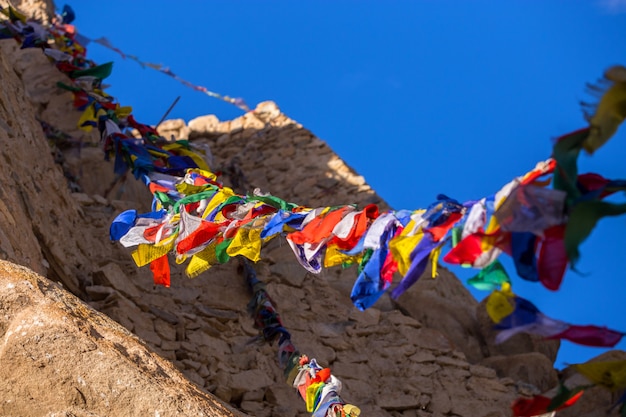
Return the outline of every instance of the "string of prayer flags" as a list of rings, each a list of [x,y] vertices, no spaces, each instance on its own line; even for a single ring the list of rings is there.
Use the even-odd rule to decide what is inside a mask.
[[[578,174],[577,160],[581,150],[593,153],[612,136],[625,118],[626,67],[611,67],[605,74],[606,84],[594,112],[588,114],[589,126],[563,136],[556,141],[552,158],[539,163],[527,173],[507,183],[493,195],[462,203],[442,194],[425,210],[380,212],[374,204],[360,210],[353,205],[311,208],[288,202],[269,194],[238,195],[220,183],[208,164],[210,152],[184,140],[172,142],[160,137],[154,127],[137,122],[129,106],[122,106],[103,90],[102,81],[111,73],[111,63],[98,65],[87,59],[83,43],[89,41],[72,27],[73,11],[66,7],[52,26],[46,27],[9,8],[0,10],[8,19],[0,22],[0,38],[15,38],[23,48],[39,47],[70,81],[58,85],[72,92],[75,107],[83,112],[78,126],[86,130],[97,128],[101,135],[106,158],[114,158],[114,170],[119,176],[130,171],[147,185],[153,195],[153,212],[146,214],[124,212],[113,221],[110,236],[128,247],[138,247],[132,255],[138,266],[149,264],[157,284],[170,285],[168,252],[173,252],[178,263],[188,262],[187,274],[192,277],[239,254],[254,261],[261,258],[263,244],[278,235],[285,237],[300,264],[310,272],[319,274],[324,267],[358,265],[359,274],[350,297],[359,309],[369,308],[386,290],[396,299],[419,279],[430,261],[435,277],[437,260],[443,247],[452,241],[452,248],[442,257],[445,262],[486,270],[471,283],[484,287],[509,284],[503,272],[495,262],[502,253],[512,256],[518,275],[527,280],[540,282],[549,289],[558,290],[568,265],[573,269],[580,256],[578,248],[602,217],[626,214],[626,203],[610,203],[603,200],[607,195],[626,188],[626,180],[611,180],[594,173]],[[610,346],[622,338],[622,333],[593,326],[574,326],[547,318],[529,303],[501,291],[491,304],[505,335],[524,330],[593,345]],[[92,41],[133,59],[103,38]],[[178,79],[170,69],[136,60],[140,63]],[[394,287],[393,277],[396,271],[403,277]],[[139,131],[141,138],[133,137],[132,130]]]
[[[470,266],[481,269],[489,265],[503,252],[510,252],[510,244],[511,232],[506,231],[501,228],[495,213],[503,204],[516,187],[534,183],[538,178],[552,173],[555,166],[554,160],[549,160],[538,163],[535,168],[524,175],[514,179],[505,185],[493,195],[479,200],[470,206],[464,222],[461,234],[461,238],[451,250],[442,258],[449,263]]]
[[[535,184],[541,183],[540,178],[553,172],[556,164],[553,159],[537,165],[535,169],[508,184],[493,197],[469,203],[461,204],[443,196],[426,211],[379,213],[375,205],[359,211],[353,205],[312,209],[285,202],[273,196],[256,194],[239,197],[229,189],[216,183],[213,174],[209,177],[194,171],[195,179],[212,186],[211,190],[190,188],[189,180],[176,176],[183,174],[184,161],[174,153],[162,150],[151,143],[149,152],[142,151],[118,133],[110,136],[122,146],[109,148],[116,153],[116,161],[129,166],[137,176],[146,176],[159,207],[186,207],[190,197],[194,196],[192,203],[197,204],[204,200],[203,207],[212,207],[212,216],[208,211],[192,213],[214,222],[212,237],[218,245],[213,247],[223,255],[213,257],[222,263],[239,251],[228,248],[235,236],[240,240],[244,234],[250,260],[259,259],[263,239],[280,234],[286,237],[298,261],[310,272],[319,273],[323,266],[360,263],[360,273],[352,293],[353,302],[361,309],[370,307],[382,293],[391,287],[393,272],[398,271],[405,277],[391,294],[397,297],[418,279],[428,263],[449,239],[452,229],[461,230],[461,237],[444,260],[477,266],[491,259],[490,265],[502,251],[513,256],[518,274],[526,279],[539,280],[549,288],[558,289],[568,261],[564,245],[564,218],[561,214],[566,199],[561,191],[547,192]],[[516,214],[529,208],[529,201],[536,205],[551,202],[548,208],[551,220],[540,220],[541,214],[523,217]],[[150,178],[156,171],[170,176],[169,187],[158,189]],[[184,243],[177,241],[178,259],[192,248],[190,239]],[[255,219],[254,229],[241,219],[246,216]],[[515,195],[524,205],[506,200],[509,195]],[[241,214],[237,218],[230,215],[235,204]],[[229,209],[220,205],[229,198],[233,198]],[[607,189],[607,184],[624,185],[618,181],[605,181],[603,187]],[[175,232],[177,224],[170,224],[169,228]],[[227,230],[233,232],[229,238],[223,232]],[[202,250],[211,242],[204,240],[205,246],[197,249]],[[170,223],[178,219],[173,217],[166,220]],[[118,157],[130,152],[130,157]],[[254,206],[258,215],[252,215]],[[510,223],[515,216],[519,221]],[[259,209],[265,213],[258,217]]]
[[[83,148],[81,147],[92,146],[87,143],[83,143],[82,140],[74,138],[70,135],[56,128],[50,124],[42,120],[38,120],[43,130],[46,137],[51,145],[61,150],[67,149],[72,147],[76,147]]]
[[[416,228],[421,228],[421,238],[409,255],[410,265],[405,275],[398,285],[392,290],[391,295],[393,298],[397,298],[401,295],[411,286],[417,281],[425,270],[431,257],[430,255],[446,242],[445,237],[449,234],[451,229],[461,220],[465,211],[465,207],[457,201],[445,195],[438,195],[437,200],[428,207],[424,213],[420,215],[421,219],[415,225]]]
[[[339,395],[342,389],[342,382],[332,374],[329,368],[321,367],[315,359],[310,359],[298,351],[291,341],[291,335],[283,326],[282,322],[273,302],[266,291],[265,284],[258,279],[255,270],[245,258],[242,263],[245,277],[249,288],[253,295],[248,306],[248,311],[254,319],[255,327],[262,331],[263,339],[271,344],[278,339],[278,357],[279,365],[283,368],[287,383],[295,388],[305,403],[307,411],[311,413],[313,417],[358,417],[361,409],[351,404],[347,404]]]
[[[377,278],[376,261],[369,266],[360,281],[371,282],[374,288],[391,288],[389,276],[397,268],[404,277],[398,286],[392,290],[392,296],[397,297],[418,279],[426,265],[448,240],[449,230],[459,224],[465,224],[460,240],[443,260],[483,268],[489,265],[504,251],[513,255],[518,273],[526,279],[539,280],[552,288],[558,288],[560,271],[564,273],[563,262],[556,265],[543,263],[556,244],[542,244],[541,239],[532,237],[563,223],[563,192],[544,188],[539,178],[552,172],[556,161],[549,160],[524,176],[509,183],[494,196],[471,204],[461,204],[444,196],[425,213],[422,225],[408,235],[404,234],[384,242],[391,250],[381,249],[373,259],[378,260],[383,250],[392,254],[377,262],[386,267],[382,278]],[[115,156],[115,171],[120,175],[128,166],[138,179],[154,172],[180,177],[190,168],[205,168],[202,157],[194,157],[194,153],[178,144],[176,150],[158,143],[158,134],[150,127],[135,122],[129,110],[116,104],[100,88],[101,81],[111,72],[110,64],[97,66],[84,58],[85,48],[79,45],[75,28],[67,27],[73,14],[70,9],[64,8],[60,22],[51,32],[64,53],[71,58],[57,63],[60,69],[68,74],[74,85],[70,87],[80,99],[78,107],[84,109],[81,126],[87,129],[97,126],[103,135],[106,153]],[[325,229],[319,229],[317,238],[305,241],[301,234],[313,229],[322,218],[308,220],[313,222],[304,230],[295,230],[290,243],[298,259],[304,267],[317,274],[324,265],[355,263],[360,258],[361,272],[373,257],[359,258],[363,253],[354,253],[359,239],[374,222],[376,216],[361,216],[354,231],[348,227],[355,218],[355,213],[344,219],[345,207],[324,219]],[[576,257],[576,245],[585,237],[587,228],[581,232],[569,227],[564,236],[570,257]],[[143,142],[122,134],[125,126],[138,129],[145,137]],[[622,212],[622,207],[595,205],[601,209],[598,216]],[[155,193],[155,199],[167,205],[167,200],[159,193],[153,181],[146,181]],[[404,246],[396,245],[399,240],[416,243],[411,250],[399,251]],[[483,224],[476,224],[477,207],[483,211]],[[532,250],[540,246],[545,256],[535,257]],[[96,41],[106,47],[114,49],[104,37]],[[195,194],[187,185],[183,194]],[[589,212],[583,206],[573,214]],[[333,253],[333,258],[323,259],[327,252]],[[542,279],[542,272],[549,272],[548,279]],[[377,212],[376,207],[362,212]],[[333,222],[336,218],[342,220],[341,224]],[[489,203],[491,215],[487,217]]]
[[[236,106],[245,112],[251,110],[242,98],[234,98],[214,92],[202,86],[196,85],[182,78],[175,74],[167,67],[160,64],[156,64],[140,60],[137,56],[125,53],[121,50],[113,45],[107,38],[103,37],[92,39],[84,35],[80,35],[79,40],[82,45],[85,46],[92,42],[113,51],[118,54],[124,59],[129,59],[135,61],[143,68],[149,68],[155,70],[172,78],[184,85],[194,90]],[[75,15],[71,7],[64,4],[62,11],[57,18],[60,24],[68,27],[74,19]],[[67,32],[71,31],[78,35],[74,28],[67,28]]]

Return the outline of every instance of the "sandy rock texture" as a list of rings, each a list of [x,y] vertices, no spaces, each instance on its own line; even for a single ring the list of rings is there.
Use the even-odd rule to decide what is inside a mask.
[[[58,415],[82,417],[111,416],[168,416],[187,415],[221,417],[233,417],[242,415],[200,389],[187,379],[168,362],[153,352],[139,339],[117,323],[93,309],[57,285],[26,268],[6,261],[0,261],[0,364],[0,416],[45,416]]]

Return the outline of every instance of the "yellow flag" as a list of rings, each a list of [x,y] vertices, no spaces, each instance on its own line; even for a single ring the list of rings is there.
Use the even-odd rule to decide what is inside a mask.
[[[316,382],[308,386],[306,390],[306,399],[305,399],[307,411],[310,412],[314,412],[314,407],[317,390],[322,388],[325,384],[322,382]]]
[[[204,170],[208,170],[210,169],[208,165],[205,160],[201,156],[194,152],[190,150],[186,149],[183,148],[178,151],[179,155],[188,156],[194,161],[199,168]]]
[[[574,368],[581,374],[594,383],[598,384],[615,391],[626,388],[626,360],[620,361],[594,362],[591,363],[579,364],[574,365]]]
[[[346,416],[353,417],[359,417],[361,413],[361,411],[358,407],[351,404],[344,404],[343,407],[343,411],[345,412]]]
[[[413,236],[403,236],[402,234],[393,238],[389,243],[389,249],[391,252],[398,265],[398,272],[403,276],[405,276],[409,269],[411,264],[410,255],[411,253],[423,237],[423,233],[420,231],[419,233]]]
[[[190,278],[194,278],[198,276],[202,273],[209,269],[210,267],[219,263],[216,257],[215,251],[216,243],[210,243],[206,248],[192,256],[190,261],[186,269],[186,275]]]
[[[596,107],[594,114],[589,117],[590,129],[589,135],[583,144],[584,149],[591,154],[607,142],[610,138],[617,130],[626,117],[626,68],[622,66],[614,66],[606,71],[604,76],[607,81],[612,82],[611,87],[604,93]]]
[[[117,117],[121,118],[125,118],[129,116],[132,112],[133,108],[130,106],[118,106],[114,111]],[[107,93],[101,92],[100,93],[100,94],[106,97],[108,97]]]
[[[422,224],[424,223],[421,216],[426,210],[417,210],[411,215],[411,219],[399,235],[392,238],[389,244],[389,249],[398,265],[398,272],[403,276],[405,276],[409,269],[411,264],[410,255],[413,250],[421,240],[423,236]]]
[[[260,227],[254,227],[249,223],[240,227],[239,227],[232,241],[226,250],[226,253],[231,256],[241,255],[249,259],[254,262],[256,262],[260,259],[260,255],[262,242],[260,235],[263,229]]]
[[[87,132],[91,132],[94,126],[88,125],[82,125],[89,121],[94,122],[97,120],[95,115],[94,104],[92,103],[86,107],[78,121],[78,127],[82,130]]]
[[[429,255],[431,263],[431,275],[433,279],[437,277],[438,260],[440,256],[442,248],[441,244],[435,248]]]
[[[508,283],[502,283],[502,290],[494,290],[487,300],[486,309],[488,314],[494,323],[498,323],[503,319],[513,313],[514,309],[514,304],[512,300],[514,296]]]
[[[172,241],[162,246],[157,246],[150,244],[139,244],[136,250],[132,252],[132,257],[138,267],[141,267],[147,265],[151,262],[165,255],[173,249],[174,245],[174,241],[170,240]]]
[[[340,265],[347,263],[358,263],[362,259],[362,255],[357,256],[347,255],[341,252],[336,245],[329,245],[326,250],[324,258],[324,267],[327,268]]]

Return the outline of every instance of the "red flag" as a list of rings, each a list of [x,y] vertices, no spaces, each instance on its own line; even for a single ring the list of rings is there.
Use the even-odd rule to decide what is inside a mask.
[[[624,334],[620,332],[603,327],[601,327],[590,325],[585,326],[571,325],[568,329],[561,333],[554,335],[548,338],[555,339],[565,339],[581,345],[596,347],[614,347],[622,338]]]

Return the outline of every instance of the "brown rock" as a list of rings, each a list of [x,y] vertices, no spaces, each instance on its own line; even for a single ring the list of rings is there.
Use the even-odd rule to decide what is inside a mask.
[[[492,368],[487,367],[479,365],[470,365],[470,372],[473,376],[487,378],[492,378],[496,377],[496,371]]]
[[[133,299],[141,297],[141,294],[137,288],[125,273],[124,273],[119,265],[114,263],[107,263],[107,264],[94,272],[92,280],[93,279],[94,284],[112,287],[116,289],[127,297]]]
[[[281,115],[280,109],[278,107],[273,101],[266,101],[258,104],[254,111],[258,118],[266,122],[269,122],[275,119]]]
[[[219,119],[214,115],[207,115],[198,117],[189,121],[188,126],[192,132],[190,137],[194,137],[196,135],[212,134],[217,132],[217,128],[220,123]]]
[[[468,361],[453,358],[448,356],[440,356],[436,358],[435,363],[436,363],[442,366],[450,366],[455,367],[466,370],[469,370],[470,366],[467,362]]]
[[[285,282],[296,287],[300,287],[305,279],[307,275],[307,271],[298,264],[291,262],[280,262],[270,266],[270,271],[274,274],[278,276]]]
[[[171,341],[165,340],[161,342],[161,346],[160,346],[162,350],[169,350],[174,351],[180,349],[181,345],[181,343],[177,341]]]
[[[487,378],[479,377],[475,377],[473,376],[467,380],[466,388],[471,391],[482,394],[483,396],[486,392],[494,397],[505,396],[509,394],[509,388],[500,381],[491,377]]]
[[[335,362],[332,369],[335,375],[341,378],[347,378],[356,379],[362,381],[366,381],[370,378],[372,374],[372,368],[365,363],[349,363]]]
[[[153,306],[148,306],[148,311],[155,316],[168,323],[171,325],[176,326],[180,321],[178,317],[174,314],[167,311],[162,310]]]
[[[116,293],[114,289],[107,287],[96,285],[86,287],[86,291],[89,296],[91,300],[96,301],[104,300],[108,297],[112,296]]]
[[[160,319],[156,319],[154,322],[154,328],[157,335],[162,339],[160,344],[162,348],[163,340],[172,341],[176,341],[176,328],[172,325]]]
[[[128,415],[131,403],[133,415],[177,415],[180,406],[195,415],[226,416],[240,415],[219,401],[192,385],[169,363],[148,350],[140,341],[121,326],[90,308],[51,282],[27,269],[5,261],[0,261],[0,335],[3,345],[0,355],[0,390],[3,394],[0,403],[0,415],[46,415],[53,411],[61,414],[88,415]]]
[[[154,325],[152,321],[141,320],[136,317],[134,319],[130,317],[134,324],[134,332],[137,336],[150,344],[154,346],[160,346],[162,338],[156,333],[154,329]]]
[[[223,355],[231,352],[230,346],[224,341],[208,335],[208,334],[203,331],[199,330],[200,331],[191,331],[187,333],[187,337],[190,342],[197,346],[210,349],[215,354]]]
[[[463,352],[471,363],[475,363],[481,360],[484,356],[481,346],[481,341],[475,314],[477,302],[459,280],[446,269],[439,266],[438,271],[439,276],[435,279],[430,278],[430,267],[424,274],[408,291],[396,300],[400,308],[425,326],[442,332],[453,344],[454,348]]]
[[[349,316],[349,319],[354,320],[358,323],[363,326],[378,326],[380,319],[381,311],[374,307],[373,307],[363,311],[359,311],[354,308]]]
[[[421,406],[420,397],[413,395],[408,395],[400,393],[393,390],[389,392],[384,392],[380,401],[378,404],[382,409],[389,410],[393,410],[400,411],[410,409],[415,409]]]
[[[484,359],[482,365],[495,369],[499,377],[509,377],[517,381],[520,381],[534,385],[542,392],[554,387],[558,382],[558,376],[556,370],[553,369],[552,362],[543,354],[535,352],[503,356],[495,356]]]
[[[72,198],[77,202],[82,205],[89,205],[94,204],[94,200],[86,194],[84,193],[80,193],[76,192],[71,194]]]
[[[409,358],[412,362],[419,363],[435,362],[436,358],[433,354],[427,351],[422,350],[409,357]]]
[[[172,119],[164,121],[159,125],[157,129],[160,135],[168,139],[174,138],[176,140],[183,139],[187,139],[189,135],[189,129],[186,125],[184,120],[180,119]]]
[[[444,386],[439,386],[435,391],[431,399],[431,408],[435,413],[439,413],[441,415],[446,415],[451,412],[452,406],[452,400],[446,390]]]
[[[260,413],[266,408],[262,402],[258,401],[253,401],[245,400],[241,402],[241,409],[255,416],[270,415],[266,413]],[[271,410],[267,410],[268,412]]]
[[[258,390],[267,387],[272,384],[272,381],[267,374],[257,369],[240,372],[232,375],[230,386],[233,390],[239,390],[243,392],[246,392],[250,390]]]

